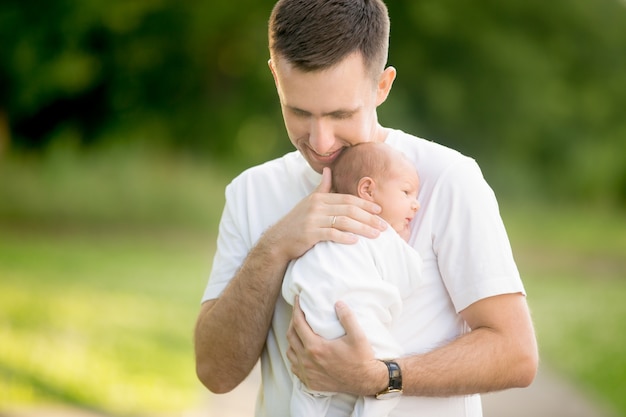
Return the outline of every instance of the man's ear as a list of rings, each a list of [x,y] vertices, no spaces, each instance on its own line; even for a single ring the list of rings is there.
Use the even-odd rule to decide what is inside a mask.
[[[389,66],[384,70],[380,76],[377,87],[377,93],[376,106],[380,105],[386,100],[388,96],[394,81],[396,77],[396,68]]]
[[[364,177],[359,180],[357,187],[357,195],[362,198],[368,201],[375,201],[373,196],[376,186],[375,180],[370,177]]]
[[[278,87],[278,81],[276,73],[275,65],[271,58],[268,61],[268,66],[272,74],[273,78],[275,82],[276,87]]]

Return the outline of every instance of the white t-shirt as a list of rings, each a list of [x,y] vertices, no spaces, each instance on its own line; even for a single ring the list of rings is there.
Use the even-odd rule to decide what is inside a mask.
[[[423,260],[422,274],[424,281],[418,292],[404,301],[402,312],[391,331],[407,354],[427,352],[445,344],[469,330],[458,313],[478,300],[500,294],[525,292],[517,270],[495,197],[474,160],[446,147],[392,129],[385,142],[401,151],[415,164],[421,179],[418,198],[422,206],[413,221],[409,244],[415,248]],[[226,203],[220,224],[217,247],[212,270],[203,300],[218,298],[263,232],[286,214],[301,200],[312,192],[320,183],[321,175],[312,170],[298,152],[292,152],[280,158],[252,168],[242,173],[226,188]],[[279,296],[261,360],[262,385],[257,402],[256,417],[288,417],[292,384],[288,369],[286,333],[291,315],[291,306]],[[476,417],[482,414],[479,395],[441,398],[403,396],[391,415],[395,417],[422,416],[455,416]],[[340,394],[334,396],[329,416],[349,416],[355,397]]]
[[[404,298],[410,297],[419,287],[422,282],[421,274],[422,262],[418,253],[402,239],[392,227],[388,227],[377,239],[360,238],[356,244],[341,244],[330,241],[320,242],[299,258],[292,261],[286,271],[282,289],[283,298],[292,306],[295,298],[299,296],[300,305],[310,326],[315,333],[329,340],[343,336],[345,332],[335,313],[335,303],[340,300],[348,305],[368,338],[377,359],[392,359],[401,357],[404,351],[391,332],[391,325],[400,315]],[[290,371],[294,384],[291,406],[292,414],[301,417],[324,417],[332,399],[333,393],[310,392]],[[355,408],[351,417],[385,417],[396,405],[400,398],[382,401],[377,400],[373,397],[361,397],[356,400]]]

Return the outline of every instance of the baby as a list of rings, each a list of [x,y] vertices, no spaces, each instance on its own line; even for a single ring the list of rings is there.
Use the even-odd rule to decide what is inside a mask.
[[[412,293],[421,282],[421,257],[407,242],[411,233],[410,225],[420,206],[417,200],[419,179],[413,164],[400,152],[383,143],[370,142],[356,145],[344,150],[331,167],[333,192],[353,195],[377,203],[382,209],[380,216],[390,226],[376,239],[360,238],[356,244],[348,245],[328,241],[320,242],[302,256],[290,263],[285,275],[282,291],[284,299],[293,306],[296,295],[311,329],[328,340],[343,336],[345,332],[335,313],[335,303],[340,300],[350,307],[370,341],[376,358],[381,360],[398,358],[404,353],[390,331],[391,325],[401,312],[402,298]],[[334,393],[310,391],[292,374],[294,384],[291,402],[291,414],[295,416],[326,416]],[[378,400],[372,397],[354,397],[355,402],[352,416],[387,416],[399,400]]]

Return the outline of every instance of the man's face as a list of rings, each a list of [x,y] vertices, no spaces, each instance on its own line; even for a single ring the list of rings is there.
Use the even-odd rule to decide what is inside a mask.
[[[275,80],[287,132],[292,143],[298,149],[314,170],[321,173],[323,168],[330,165],[343,149],[361,142],[384,141],[385,137],[384,129],[378,125],[376,109],[385,99],[395,76],[395,70],[391,68],[386,69],[377,84],[366,71],[359,54],[352,54],[336,66],[322,71],[304,72],[295,68],[283,58],[269,63]]]

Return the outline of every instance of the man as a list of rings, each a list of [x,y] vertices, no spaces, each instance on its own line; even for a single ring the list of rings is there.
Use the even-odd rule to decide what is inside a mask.
[[[257,416],[288,416],[291,387],[288,368],[311,390],[343,393],[334,397],[328,416],[348,416],[356,396],[403,396],[391,416],[481,416],[479,393],[530,385],[537,369],[537,347],[523,288],[498,211],[496,200],[474,161],[450,149],[379,125],[376,108],[386,100],[397,71],[386,65],[389,30],[387,11],[381,0],[279,0],[270,17],[270,67],[275,81],[288,135],[297,151],[242,173],[227,187],[225,208],[220,224],[217,251],[195,330],[196,368],[200,380],[214,393],[228,392],[240,384],[260,358],[263,381],[257,405]],[[330,193],[330,174],[327,168],[346,147],[369,141],[384,142],[402,151],[416,165],[422,182],[418,199],[422,207],[413,221],[410,243],[423,258],[423,275],[429,284],[405,299],[403,312],[392,332],[408,355],[383,362],[375,359],[366,338],[346,304],[337,303],[337,314],[347,334],[329,342],[313,333],[297,303],[293,309],[279,296],[286,266],[321,240],[352,244],[361,236],[376,237],[385,226],[376,217],[381,207],[353,196]]]

